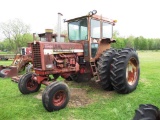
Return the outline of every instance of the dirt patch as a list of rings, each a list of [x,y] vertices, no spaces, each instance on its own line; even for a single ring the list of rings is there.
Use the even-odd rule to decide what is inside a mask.
[[[41,88],[39,92],[35,97],[37,97],[35,98],[42,100],[42,95],[44,89],[42,90]]]
[[[68,106],[71,107],[80,107],[85,106],[93,102],[91,99],[91,98],[88,97],[87,94],[86,90],[81,88],[72,88],[70,89],[71,95],[71,96]]]
[[[79,88],[70,88],[70,100],[68,104],[69,107],[82,107],[87,105],[93,102],[93,100],[87,96],[87,91],[85,89]],[[35,96],[36,98],[41,100],[42,99],[42,95],[43,91],[41,88],[41,91],[38,93],[39,94]]]

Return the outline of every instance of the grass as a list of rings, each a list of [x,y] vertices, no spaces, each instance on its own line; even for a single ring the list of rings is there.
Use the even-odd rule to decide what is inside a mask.
[[[67,106],[66,108],[59,111],[53,112],[47,112],[43,107],[41,100],[36,98],[39,92],[27,95],[23,95],[19,92],[17,83],[11,82],[11,78],[0,78],[0,118],[6,120],[23,120],[21,119],[30,120],[86,120],[131,120],[133,117],[136,109],[138,108],[139,104],[153,104],[160,108],[160,79],[159,69],[160,67],[160,52],[140,51],[138,53],[140,60],[140,65],[141,71],[139,83],[136,90],[129,94],[124,95],[116,93],[115,91],[111,92],[103,91],[102,89],[96,88],[93,86],[89,86],[83,83],[79,84],[72,82],[68,83],[70,88],[76,87],[77,88],[84,88],[87,92],[86,96],[94,102],[86,106],[80,107],[71,107]],[[41,86],[40,92],[42,92],[45,86]],[[2,63],[0,60],[0,64]]]
[[[0,51],[0,56],[1,54],[5,55],[10,54],[15,54],[12,52],[4,52]]]
[[[11,65],[13,61],[11,60],[5,61],[1,61],[0,59],[0,65],[7,66]]]

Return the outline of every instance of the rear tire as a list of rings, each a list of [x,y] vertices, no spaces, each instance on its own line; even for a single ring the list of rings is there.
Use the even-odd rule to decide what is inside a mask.
[[[68,88],[67,84],[60,82],[54,81],[56,82],[54,82],[51,84],[47,86],[42,95],[42,102],[45,109],[49,112],[55,111],[65,108],[69,101],[70,96],[69,92],[69,88]]]
[[[27,73],[23,75],[20,79],[18,83],[18,87],[20,92],[23,94],[27,94],[36,92],[40,89],[41,85],[42,84],[39,84],[35,81],[31,79],[33,73]]]
[[[111,81],[114,88],[118,93],[125,94],[129,93],[135,90],[138,84],[139,77],[140,71],[139,65],[139,61],[137,53],[133,49],[129,48],[124,48],[126,49],[119,50],[119,54],[118,52],[115,57],[112,65],[111,76]]]
[[[104,90],[113,90],[113,87],[111,83],[110,76],[111,65],[113,61],[113,57],[115,56],[116,50],[114,49],[110,49],[105,51],[104,51],[98,61],[98,71],[100,79],[100,84]]]
[[[150,104],[144,104],[146,105],[142,104],[138,106],[140,107],[136,110],[135,111],[135,115],[133,119],[134,120],[160,120],[160,113],[158,107],[155,106]]]

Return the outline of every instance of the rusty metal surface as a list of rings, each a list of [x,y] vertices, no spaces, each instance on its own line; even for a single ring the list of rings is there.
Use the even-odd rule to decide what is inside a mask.
[[[136,82],[138,75],[138,66],[137,61],[133,58],[131,58],[128,63],[126,71],[126,77],[128,81],[129,86],[130,85],[132,85]]]
[[[16,67],[18,72],[24,69],[27,63],[28,64],[30,62],[32,62],[32,56],[30,55],[16,55],[11,65],[9,66],[15,66]]]
[[[108,49],[110,49],[110,45],[111,47],[110,43],[107,43],[109,42],[105,40],[101,40],[99,44],[99,45],[96,55],[94,59],[96,60],[97,59],[101,56],[102,52]]]
[[[84,15],[86,16],[83,16],[75,18],[68,20],[64,21],[67,22],[74,21],[75,20],[85,18],[87,17],[90,18],[88,17],[92,18],[105,21],[108,22],[109,22],[114,25],[116,22],[115,20],[104,17],[101,15],[91,15],[93,16],[89,15]]]
[[[35,69],[49,70],[52,68],[47,69],[46,66],[48,64],[53,64],[54,60],[57,63],[60,68],[63,68],[68,62],[71,66],[73,64],[74,66],[76,59],[77,55],[83,55],[83,48],[82,44],[78,43],[65,43],[45,42],[36,42],[36,44],[33,43],[32,45],[33,61],[34,61],[33,64]],[[53,67],[52,69],[54,69]],[[69,69],[71,69],[70,67]]]
[[[78,43],[64,43],[54,42],[50,43],[46,42],[40,42],[38,43],[43,44],[44,49],[51,49],[55,50],[64,49],[62,50],[67,49],[71,50],[74,49],[83,49],[83,48],[82,44]]]
[[[13,61],[11,65],[9,66],[5,66],[1,65],[0,68],[0,70],[8,69],[8,71],[5,75],[5,77],[10,77],[17,76],[19,72],[25,69],[25,66],[31,62],[32,64],[32,54],[31,56],[32,52],[31,54],[31,48],[27,47],[29,48],[26,48],[26,50],[24,54],[26,55],[17,54],[16,56],[15,56]]]

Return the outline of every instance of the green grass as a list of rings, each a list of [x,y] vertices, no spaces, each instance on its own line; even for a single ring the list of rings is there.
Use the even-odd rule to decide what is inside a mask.
[[[0,52],[0,54],[7,54],[7,52]]]
[[[85,83],[78,84],[70,81],[69,86],[71,88],[81,88],[87,91],[86,95],[92,102],[86,106],[80,107],[72,107],[68,106],[64,109],[54,112],[47,112],[43,107],[41,100],[36,98],[39,92],[33,94],[25,95],[21,94],[18,89],[18,84],[13,82],[12,83],[10,78],[0,78],[0,118],[6,120],[23,120],[21,119],[30,120],[131,120],[133,117],[136,109],[138,108],[139,104],[153,104],[160,108],[160,76],[159,72],[160,64],[160,52],[143,51],[138,53],[140,60],[140,65],[141,71],[139,83],[136,90],[129,94],[124,95],[116,93],[115,91],[111,92],[103,91],[103,90],[93,86],[94,85],[89,85],[89,86]],[[40,93],[45,89],[45,86],[41,86]]]
[[[0,65],[7,66],[11,65],[13,61],[11,60],[6,61],[0,60]]]
[[[1,50],[0,55],[2,54],[5,55],[10,54],[14,54],[14,53],[9,51],[7,52],[2,52]]]

